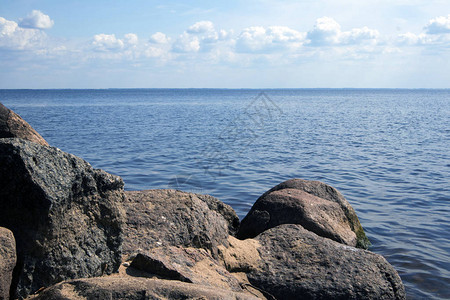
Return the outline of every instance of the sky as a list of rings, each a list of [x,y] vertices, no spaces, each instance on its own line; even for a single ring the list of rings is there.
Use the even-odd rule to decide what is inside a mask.
[[[161,1],[141,0],[137,1],[103,0],[94,1],[28,0],[0,0],[0,88],[450,88],[450,0],[344,0],[336,1],[310,0],[292,1],[288,0],[208,1]]]

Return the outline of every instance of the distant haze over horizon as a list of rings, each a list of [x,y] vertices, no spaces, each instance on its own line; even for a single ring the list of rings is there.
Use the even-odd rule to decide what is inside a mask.
[[[43,0],[4,0],[0,6],[0,89],[93,88],[318,88],[450,88],[450,3],[445,0],[408,0],[394,1],[380,0],[358,1],[354,0],[328,1],[255,0],[218,2],[212,1],[166,1],[162,4],[143,0],[129,2],[100,0],[96,2]]]

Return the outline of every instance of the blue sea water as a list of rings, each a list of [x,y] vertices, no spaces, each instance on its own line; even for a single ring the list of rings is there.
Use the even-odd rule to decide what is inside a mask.
[[[384,256],[398,271],[406,287],[408,297],[412,299],[450,299],[450,90],[354,89],[233,90],[211,89],[112,89],[108,90],[0,90],[0,101],[23,117],[52,145],[86,159],[95,167],[122,176],[127,190],[159,188],[174,188],[213,195],[232,206],[242,218],[261,194],[278,183],[291,178],[300,178],[323,181],[339,189],[354,207],[367,234],[373,245],[371,250]]]

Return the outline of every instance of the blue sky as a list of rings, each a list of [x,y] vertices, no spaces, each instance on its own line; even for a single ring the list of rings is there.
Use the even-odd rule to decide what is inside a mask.
[[[112,1],[0,0],[0,88],[169,88],[173,87],[262,88],[362,87],[413,88],[450,88],[450,2],[446,0],[402,0],[398,1],[378,0],[359,1],[355,0],[327,1],[316,0],[298,1],[280,0],[220,1]]]

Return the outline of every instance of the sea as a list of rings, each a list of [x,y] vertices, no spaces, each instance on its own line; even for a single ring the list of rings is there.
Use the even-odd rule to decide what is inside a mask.
[[[121,176],[124,180],[126,190],[173,188],[191,192],[213,195],[233,207],[242,219],[260,195],[280,182],[293,178],[323,181],[341,191],[354,208],[372,244],[370,250],[384,256],[398,271],[405,285],[408,299],[450,299],[450,90],[426,89],[150,89],[112,89],[80,90],[0,90],[0,102],[20,115],[36,129],[51,145],[83,158],[93,166]]]

